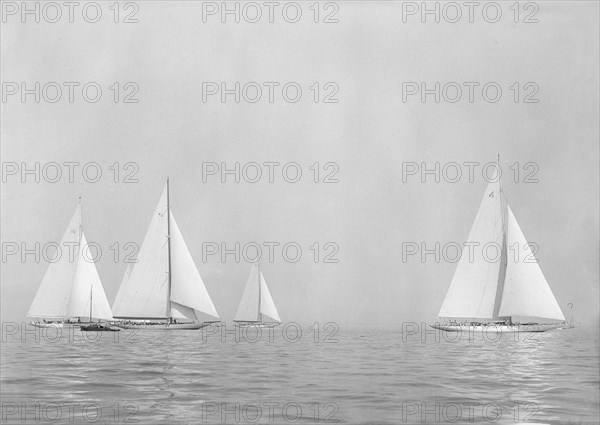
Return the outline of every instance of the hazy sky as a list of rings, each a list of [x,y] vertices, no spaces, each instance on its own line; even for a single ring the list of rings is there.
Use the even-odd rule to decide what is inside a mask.
[[[73,183],[68,182],[66,165],[61,182],[34,181],[34,176],[2,175],[2,241],[28,245],[59,242],[81,195],[86,236],[100,245],[104,253],[97,266],[111,305],[127,265],[113,260],[112,244],[141,243],[167,176],[171,178],[172,210],[222,320],[232,321],[251,265],[213,256],[202,262],[202,242],[233,243],[297,242],[304,252],[298,263],[285,262],[278,247],[274,263],[262,260],[264,274],[283,321],[386,325],[435,319],[457,264],[428,258],[423,264],[416,255],[402,262],[402,242],[436,244],[466,241],[485,188],[479,167],[473,183],[465,176],[457,183],[402,177],[403,163],[491,162],[500,154],[503,166],[519,163],[519,182],[508,169],[503,184],[509,202],[528,240],[537,242],[539,263],[566,317],[573,302],[576,319],[587,324],[598,323],[599,275],[599,217],[598,2],[538,2],[537,23],[520,22],[532,11],[521,10],[518,24],[506,2],[500,22],[488,24],[477,9],[472,24],[465,15],[460,23],[420,21],[420,15],[402,17],[402,2],[338,2],[337,23],[313,23],[312,2],[301,2],[303,16],[297,24],[285,22],[278,7],[272,24],[265,15],[259,23],[221,23],[219,14],[203,20],[201,2],[138,2],[137,23],[114,23],[110,2],[101,2],[104,12],[98,24],[86,23],[78,9],[69,24],[67,8],[60,23],[20,21],[20,15],[10,15],[2,25],[2,82],[63,84],[63,98],[55,103],[12,95],[2,102],[2,161],[32,164],[79,162]],[[13,255],[2,261],[2,320],[23,320],[49,263]],[[221,183],[219,175],[202,178],[203,163],[296,162],[303,170],[298,183],[286,183],[277,167],[274,183],[268,183],[267,167],[260,182]],[[280,83],[270,104],[265,89],[261,101],[235,103],[231,94],[223,104],[217,95],[202,101],[203,82]],[[403,102],[403,82],[457,83],[465,89],[461,101],[435,103],[431,94],[423,104],[417,94]],[[321,180],[334,169],[322,169],[326,162],[338,164],[337,183],[314,183],[310,165],[319,162]],[[120,181],[131,171],[122,169],[129,161],[138,164],[137,183],[115,183],[111,164],[120,163]],[[82,179],[82,164],[96,161],[104,173],[96,184]],[[482,99],[481,87],[491,81],[502,88],[502,98],[495,104]],[[84,101],[80,87],[94,81],[103,89],[97,104]],[[293,81],[303,89],[298,103],[285,102],[280,87]],[[323,263],[327,241],[338,245],[337,263]],[[528,161],[537,164],[536,183],[523,183]],[[121,102],[133,90],[128,81],[138,85],[137,103]],[[471,104],[464,82],[480,83]],[[70,104],[65,82],[80,83]],[[320,242],[320,262],[314,263],[311,245]],[[336,103],[322,103],[334,89],[337,84]],[[522,102],[537,86],[536,103]],[[315,81],[320,87],[318,104],[313,101]],[[319,21],[335,10],[321,7]],[[118,104],[113,101],[115,81],[120,88]],[[134,10],[121,10],[120,21]],[[512,100],[519,86],[519,103]],[[50,85],[46,97],[55,96]]]

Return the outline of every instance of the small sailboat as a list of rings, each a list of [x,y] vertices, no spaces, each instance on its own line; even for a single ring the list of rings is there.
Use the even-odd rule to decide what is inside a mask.
[[[89,309],[90,309],[89,319],[89,323],[80,325],[80,331],[120,331],[119,328],[109,326],[109,325],[98,322],[93,322],[92,309],[93,311],[93,284],[91,289],[90,287]]]
[[[252,326],[256,327],[273,326],[280,324],[281,320],[272,297],[257,261],[252,266],[248,280],[234,320],[238,326]]]
[[[38,320],[29,323],[37,327],[59,327],[80,322],[82,318],[86,318],[88,309],[91,309],[91,303],[88,307],[87,294],[93,292],[94,296],[93,302],[95,319],[112,320],[112,313],[94,262],[88,255],[84,255],[84,251],[87,247],[87,241],[83,231],[81,215],[81,198],[75,212],[60,243],[61,252],[48,267],[29,310],[27,316]],[[75,246],[77,251],[74,258],[69,258],[69,252],[64,248],[70,245]]]
[[[550,288],[504,195],[498,171],[499,167],[499,160],[496,174],[487,188],[468,238],[469,243],[478,243],[474,251],[463,250],[454,275],[438,316],[450,321],[444,324],[435,324],[430,326],[444,331],[491,332],[542,332],[560,327],[565,322],[565,318]],[[487,257],[484,248],[488,243],[500,248],[499,260],[493,261]],[[517,323],[522,317],[526,321]]]
[[[191,256],[170,208],[169,193],[169,179],[157,206],[141,247],[136,263],[128,268],[124,276],[113,306],[114,317],[121,320],[114,324],[122,328],[148,330],[199,329],[219,320],[219,316]]]

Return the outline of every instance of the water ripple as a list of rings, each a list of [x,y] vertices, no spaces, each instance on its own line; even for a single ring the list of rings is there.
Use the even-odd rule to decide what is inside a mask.
[[[289,423],[323,423],[329,417],[344,423],[380,424],[415,423],[440,423],[458,406],[464,415],[472,405],[475,423],[486,423],[483,409],[498,415],[496,423],[513,423],[530,420],[554,424],[599,423],[599,343],[597,334],[578,329],[535,335],[536,340],[515,341],[510,338],[493,343],[483,341],[403,340],[400,333],[388,330],[340,332],[338,344],[315,343],[310,337],[295,344],[279,340],[249,343],[215,340],[203,341],[198,332],[174,332],[160,335],[138,334],[132,343],[112,336],[95,342],[82,341],[76,332],[72,341],[53,343],[15,340],[2,344],[1,394],[4,404],[32,406],[36,403],[98,406],[103,415],[103,423],[114,423],[115,413],[121,423],[127,415],[141,423],[181,424],[196,423]],[[54,423],[75,423],[90,422],[80,410]],[[21,417],[3,409],[3,423],[21,423]],[[252,422],[252,409],[256,404],[262,408],[261,420]],[[425,416],[409,413],[421,408],[434,410]]]

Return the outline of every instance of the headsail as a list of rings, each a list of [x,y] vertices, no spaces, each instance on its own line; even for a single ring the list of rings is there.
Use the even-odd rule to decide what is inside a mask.
[[[210,316],[210,320],[218,320],[219,316],[216,310],[188,249],[181,233],[172,213],[170,214],[171,248],[171,307],[189,319],[196,321],[204,321],[204,315]],[[179,306],[173,306],[175,302]]]
[[[81,233],[81,240],[76,262],[76,269],[67,310],[67,316],[72,318],[77,317],[89,317],[90,309],[90,290],[92,293],[92,305],[93,318],[108,320],[112,320],[112,315],[110,307],[94,262],[87,243],[83,230]]]
[[[260,273],[260,292],[261,297],[260,306],[260,313],[264,316],[266,316],[276,322],[281,322],[281,320],[272,297],[268,288],[262,272],[258,272]]]
[[[489,319],[494,318],[494,308],[498,283],[502,264],[502,252],[498,252],[498,247],[502,247],[504,238],[502,196],[499,181],[489,183],[468,238],[468,242],[477,244],[472,249],[472,256],[469,248],[465,246],[458,264],[448,292],[439,313],[439,317],[470,318],[482,318]]]
[[[528,246],[525,237],[509,206],[508,209],[508,246],[512,248],[509,257],[500,312],[500,316],[528,316],[565,321],[565,318],[536,260]]]

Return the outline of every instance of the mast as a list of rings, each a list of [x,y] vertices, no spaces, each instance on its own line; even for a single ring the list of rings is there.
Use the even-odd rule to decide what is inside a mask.
[[[92,321],[92,305],[93,307],[92,297],[93,285],[91,285],[90,292],[90,316],[89,320],[91,324]]]
[[[79,261],[79,255],[84,255],[83,254],[82,238],[83,233],[82,224],[82,209],[81,194],[78,198],[78,212],[79,210],[78,219],[78,244],[79,254],[76,258],[75,262],[76,261],[73,273],[73,280],[75,279],[77,262]]]
[[[170,222],[170,209],[169,186],[169,178],[167,178],[167,232],[168,254],[168,285],[167,298],[166,313],[166,317],[169,323],[171,322],[171,289],[172,285],[171,278],[171,245]]]
[[[258,275],[258,284],[259,288],[258,295],[258,318],[257,318],[259,322],[262,322],[262,314],[260,310],[261,308],[261,277],[260,266],[258,262],[257,261]]]
[[[79,221],[78,225],[79,237],[79,243],[81,242],[82,228],[82,213],[81,208],[82,210],[81,203],[81,194],[78,199],[79,205]],[[80,248],[81,250],[81,247]]]
[[[494,319],[499,318],[499,311],[501,306],[505,280],[506,276],[507,260],[507,226],[506,213],[507,209],[504,201],[504,197],[502,189],[500,159],[500,155],[498,154],[497,164],[498,174],[498,185],[499,191],[498,195],[500,198],[499,202],[500,204],[500,215],[502,230],[501,255],[500,262],[500,267],[496,289],[496,293],[494,305],[493,316]]]
[[[79,261],[79,256],[83,255],[82,236],[83,232],[82,227],[82,213],[81,198],[81,194],[78,198],[79,209],[78,226],[78,244],[79,254],[77,257],[76,262],[74,269],[73,280],[74,281],[76,276],[77,264]],[[92,290],[93,284],[90,290],[90,323],[92,320]],[[82,319],[77,319],[80,320]]]

